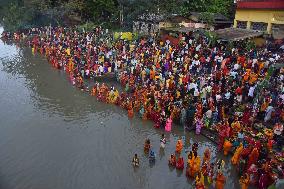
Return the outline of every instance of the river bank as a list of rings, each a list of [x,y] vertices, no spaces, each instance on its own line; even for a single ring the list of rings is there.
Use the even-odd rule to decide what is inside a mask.
[[[122,65],[122,67],[126,67],[128,69],[125,73],[122,73],[120,77],[120,81],[124,89],[124,86],[127,92],[132,91],[133,93],[128,94],[122,93],[117,95],[116,100],[110,100],[114,98],[110,96],[114,93],[113,89],[105,86],[96,84],[91,90],[88,86],[88,83],[84,82],[83,78],[87,78],[93,75],[97,76],[107,72],[109,69],[113,70],[116,66],[116,64],[120,65],[119,61],[119,56],[124,54],[125,48],[127,48],[125,42],[117,41],[115,45],[119,45],[122,43],[121,54],[112,56],[117,60],[113,62],[109,60],[109,53],[111,54],[114,52],[107,52],[108,54],[97,57],[95,53],[106,53],[103,49],[107,49],[104,43],[98,45],[94,47],[95,51],[92,51],[92,46],[88,45],[88,40],[93,41],[92,40],[89,35],[82,35],[75,32],[70,34],[80,38],[71,42],[71,47],[69,41],[69,36],[67,36],[67,43],[62,36],[62,29],[60,28],[47,28],[47,31],[51,29],[55,36],[59,36],[50,43],[50,39],[39,38],[36,36],[29,42],[29,46],[31,46],[33,54],[37,54],[38,51],[41,54],[46,54],[49,63],[53,66],[55,70],[62,71],[62,70],[66,71],[69,79],[67,79],[70,83],[84,91],[91,92],[91,96],[96,96],[98,100],[105,102],[112,103],[116,104],[120,106],[124,109],[128,110],[128,115],[131,119],[133,112],[133,108],[135,111],[139,111],[144,120],[149,118],[155,122],[155,126],[164,128],[163,119],[167,119],[166,127],[168,127],[168,123],[171,123],[171,120],[179,120],[180,115],[179,113],[185,110],[186,105],[188,96],[191,101],[190,97],[191,89],[187,89],[188,94],[184,97],[184,91],[182,95],[178,92],[186,87],[182,86],[181,88],[180,84],[185,83],[187,84],[187,79],[184,75],[176,74],[176,71],[174,71],[175,76],[178,81],[179,78],[178,90],[173,90],[175,86],[174,77],[171,76],[171,72],[166,71],[162,71],[161,75],[155,76],[155,66],[149,70],[149,68],[142,68],[146,70],[141,71],[142,78],[142,83],[139,72],[135,71],[140,69],[139,65],[143,65],[143,61],[139,64],[130,64],[130,66],[128,61],[126,66],[125,61]],[[245,96],[248,94],[244,93],[241,97],[241,102],[243,96],[246,107],[247,108],[239,111],[244,111],[242,117],[242,123],[246,125],[243,129],[240,125],[238,118],[237,119],[232,111],[225,112],[223,108],[227,109],[229,104],[236,100],[237,105],[238,106],[234,108],[241,108],[242,104],[238,104],[239,102],[239,97],[236,99],[232,98],[231,101],[226,98],[229,92],[229,98],[231,94],[228,90],[234,93],[234,89],[232,89],[229,85],[227,91],[224,97],[224,102],[222,102],[222,98],[219,91],[215,101],[210,98],[209,105],[203,104],[198,99],[199,94],[197,84],[193,89],[195,88],[194,93],[194,98],[192,102],[196,104],[197,111],[196,113],[194,109],[194,113],[196,128],[196,133],[199,134],[200,130],[198,132],[198,123],[200,128],[203,123],[204,124],[210,124],[210,120],[214,122],[213,129],[216,125],[219,137],[218,142],[219,145],[218,148],[221,149],[224,142],[224,149],[225,147],[225,137],[238,137],[238,140],[234,139],[230,142],[238,142],[242,141],[244,137],[242,133],[245,129],[245,134],[246,136],[245,141],[242,142],[245,147],[244,151],[241,148],[242,146],[239,147],[232,160],[235,159],[233,162],[238,165],[239,159],[236,155],[242,151],[243,154],[247,151],[247,155],[254,148],[253,152],[257,151],[257,148],[266,144],[263,139],[261,142],[254,140],[258,137],[265,139],[260,135],[263,130],[255,130],[252,128],[247,126],[255,122],[251,120],[250,110],[251,106],[250,107],[248,103],[253,99],[250,98],[251,92],[248,93],[249,97]],[[259,84],[255,84],[256,80],[254,79],[258,77],[255,72],[251,74],[254,76],[249,76],[250,80],[250,85],[247,84],[243,87],[249,87],[250,92],[252,87],[253,89]],[[209,77],[209,82],[212,86],[216,82],[215,88],[218,87],[217,81],[221,78],[217,79],[218,70],[214,70],[216,73],[215,77]],[[144,55],[144,50],[145,41],[141,39],[141,43],[137,44],[137,51],[143,50],[140,54],[143,59]],[[269,162],[275,166],[273,162],[267,159],[267,153],[262,153],[261,151],[260,160],[267,161],[268,164],[264,164],[270,166]],[[253,163],[257,163],[258,157],[258,153],[256,157],[249,155],[249,166]],[[165,86],[167,90],[160,90],[158,85],[154,85],[153,81],[159,80],[161,87]],[[187,72],[185,68],[185,72],[189,78],[193,75],[197,75],[199,79],[198,73],[191,70],[191,72]],[[210,108],[203,117],[202,105],[206,107],[208,105]],[[163,83],[164,78],[163,74],[166,74],[167,78],[169,73],[170,75],[167,81],[168,83]],[[220,84],[226,85],[226,80],[224,75]],[[91,58],[95,59],[98,58],[98,62],[91,64]],[[150,72],[147,78],[143,77],[143,72]],[[268,170],[268,167],[259,165],[260,170],[263,169]],[[61,41],[62,39],[63,51],[61,45],[58,48],[58,40]],[[275,138],[278,147],[279,143],[281,148],[281,139],[279,142],[278,138]],[[212,111],[208,113],[212,107],[215,113],[212,120]],[[268,140],[271,140],[271,135],[264,130],[265,134],[270,136]],[[95,35],[96,38],[96,35],[100,36],[100,32],[98,29]],[[215,95],[215,89],[208,95]],[[75,57],[70,58],[71,50]],[[161,97],[161,92],[165,94],[166,98]],[[260,171],[259,176],[263,178],[263,173]],[[179,67],[181,73],[183,65],[181,64]],[[194,86],[194,79],[191,84],[187,87],[190,87],[190,85]],[[76,43],[83,40],[82,45]],[[216,103],[217,107],[218,108],[214,109],[214,103]],[[182,156],[184,156],[188,149],[183,152]],[[132,56],[132,61],[138,60]],[[265,71],[262,66],[259,71]],[[195,108],[189,103],[189,108]],[[158,48],[164,49],[163,44]],[[262,74],[259,75],[260,79],[264,77]],[[244,70],[242,70],[247,72],[244,74],[250,74],[250,72]],[[278,79],[272,81],[277,84]],[[72,46],[72,42],[74,44],[78,44],[76,46]],[[230,116],[231,120],[229,121],[227,116]],[[80,59],[81,55],[86,58]],[[149,64],[146,59],[145,65]],[[144,87],[140,88],[141,82]],[[104,38],[99,40],[109,40]],[[195,51],[199,54],[199,49]],[[147,84],[150,89],[146,89]],[[276,121],[275,117],[273,117],[273,121]],[[202,153],[198,154],[202,158]],[[183,100],[179,101],[180,99],[180,95]],[[16,40],[18,36],[16,34],[15,38]],[[226,59],[225,61],[230,61],[230,59]],[[227,77],[229,82],[231,78]],[[232,129],[229,127],[232,123]],[[241,156],[244,159],[246,155]],[[270,170],[265,173],[271,173]],[[92,42],[97,45],[96,41]],[[270,155],[273,154],[269,150]],[[188,56],[184,55],[185,59]],[[157,68],[160,65],[157,63]],[[240,97],[239,92],[235,92],[239,95]],[[192,111],[192,109],[189,109],[189,112]],[[92,53],[94,56],[90,57]],[[222,71],[228,73],[226,70]],[[239,84],[237,85],[242,85],[245,83]],[[91,36],[95,36],[92,33]],[[206,45],[204,48],[208,48]],[[222,68],[222,69],[226,69],[226,67]],[[259,134],[255,135],[255,132]],[[240,144],[234,144],[238,146]],[[257,147],[253,147],[255,144]],[[274,100],[274,104],[277,105],[275,102]],[[43,32],[39,30],[38,32]],[[147,50],[146,53],[150,51]],[[200,97],[203,98],[207,96]],[[140,106],[142,108],[139,110]],[[236,111],[238,113],[239,109]],[[267,118],[265,114],[265,119]],[[86,41],[83,39],[86,38]],[[159,69],[156,71],[159,72]],[[249,146],[252,145],[252,148]],[[147,67],[151,67],[151,63],[150,66]],[[138,66],[135,68],[134,66]],[[163,111],[167,111],[164,113]],[[158,115],[158,119],[156,119]],[[187,118],[191,118],[190,116]]]
[[[164,154],[159,152],[159,139],[163,131],[154,129],[152,122],[144,121],[136,117],[132,120],[128,119],[126,111],[115,106],[98,102],[92,97],[71,86],[65,73],[50,66],[45,59],[37,54],[33,56],[30,49],[10,44],[4,44],[0,41],[1,56],[0,73],[2,87],[1,94],[2,100],[0,101],[2,109],[0,115],[2,120],[0,141],[2,157],[0,162],[1,178],[1,186],[6,189],[25,188],[129,188],[157,188],[157,180],[159,180],[159,188],[184,188],[193,187],[193,180],[188,180],[185,176],[185,170],[182,172],[169,169],[167,162],[168,157],[175,149],[175,143],[178,137],[184,138],[185,150],[190,150],[193,143],[198,142],[200,146],[198,152],[201,156],[206,147],[211,148],[212,160],[224,159],[226,163],[224,172],[227,178],[226,187],[239,188],[235,168],[232,167],[228,158],[217,152],[216,146],[205,138],[192,133],[184,132],[180,127],[173,127],[172,133],[165,136],[168,141]],[[145,138],[150,138],[158,157],[156,163],[153,167],[149,166],[147,157],[143,156],[143,146]],[[139,153],[141,164],[140,170],[132,170],[131,159],[134,153]]]

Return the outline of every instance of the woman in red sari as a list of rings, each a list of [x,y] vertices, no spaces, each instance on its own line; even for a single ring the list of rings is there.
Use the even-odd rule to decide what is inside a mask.
[[[252,117],[252,113],[251,108],[247,106],[243,114],[242,121],[245,126],[251,125],[249,124],[251,123],[250,118]]]
[[[257,162],[259,157],[259,153],[258,148],[254,147],[250,154],[249,155],[247,167],[250,168],[251,165],[256,163]]]
[[[218,174],[217,172],[216,182],[216,186],[215,184],[216,189],[224,189],[224,187],[226,180],[225,175],[224,177],[223,173],[219,172]]]
[[[130,101],[128,107],[128,116],[129,118],[133,118],[134,114],[133,106],[132,105],[132,101]]]

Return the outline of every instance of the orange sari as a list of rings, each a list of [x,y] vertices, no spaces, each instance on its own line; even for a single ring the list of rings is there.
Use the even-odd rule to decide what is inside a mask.
[[[243,149],[243,145],[241,144],[236,150],[231,160],[232,164],[234,165],[238,164],[240,157],[240,155]]]
[[[223,147],[225,157],[227,154],[228,156],[228,152],[231,150],[232,144],[230,141],[226,140],[225,141]]]
[[[178,140],[176,146],[176,151],[177,153],[181,153],[182,149],[183,149],[183,145],[182,140]]]
[[[216,189],[224,189],[224,185],[226,180],[225,176],[221,173],[219,173],[218,175],[217,173],[216,184]]]

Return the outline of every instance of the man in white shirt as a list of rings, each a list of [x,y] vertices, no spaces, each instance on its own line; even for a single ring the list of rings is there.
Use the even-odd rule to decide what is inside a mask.
[[[99,71],[100,75],[104,75],[103,74],[104,69],[102,65],[99,66]]]
[[[233,70],[230,72],[230,76],[232,76],[235,80],[237,75],[239,73]]]
[[[248,95],[249,97],[253,97],[254,95],[255,86],[251,86],[249,89]]]
[[[210,108],[208,111],[207,110],[205,114],[208,119],[211,119],[212,117],[212,110]]]
[[[225,99],[228,100],[230,99],[231,95],[231,94],[227,89],[227,91],[224,96],[225,96]]]
[[[189,91],[193,89],[193,88],[197,88],[197,84],[196,84],[193,82],[192,82],[188,84],[188,89]]]
[[[209,93],[210,94],[212,90],[212,88],[209,84],[206,88],[207,93]]]
[[[252,62],[252,67],[255,67],[255,64],[259,61],[257,59],[253,59]]]
[[[85,74],[88,79],[89,77],[90,70],[88,69],[87,68]]]
[[[248,97],[249,102],[252,102],[254,95],[254,91],[256,87],[255,86],[251,86],[249,89],[248,95],[249,99]]]
[[[223,99],[222,98],[220,94],[217,94],[216,97],[216,101],[219,102]]]
[[[199,51],[201,47],[201,44],[200,44],[196,47],[196,51]]]
[[[196,87],[194,91],[194,97],[198,97],[199,95],[199,91],[197,87]]]
[[[202,99],[206,99],[207,93],[206,87],[202,88],[202,89],[200,93],[200,96]]]
[[[234,70],[239,70],[240,66],[240,65],[236,63],[235,65],[234,63]]]

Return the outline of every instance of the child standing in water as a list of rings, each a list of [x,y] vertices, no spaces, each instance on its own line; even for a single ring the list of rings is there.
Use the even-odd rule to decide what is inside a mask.
[[[163,133],[160,140],[160,146],[163,150],[165,148],[166,140],[165,136],[164,135]]]
[[[155,161],[156,155],[154,151],[152,150],[151,149],[149,156],[149,161],[150,163],[154,163]]]
[[[134,167],[138,167],[139,165],[139,159],[137,155],[138,154],[135,154],[132,160],[132,163]]]
[[[144,151],[145,153],[149,153],[149,151],[151,147],[150,143],[150,139],[146,139],[145,142],[144,147]]]
[[[170,166],[174,166],[175,168],[176,164],[176,156],[173,154],[172,153],[168,161],[168,162]]]

